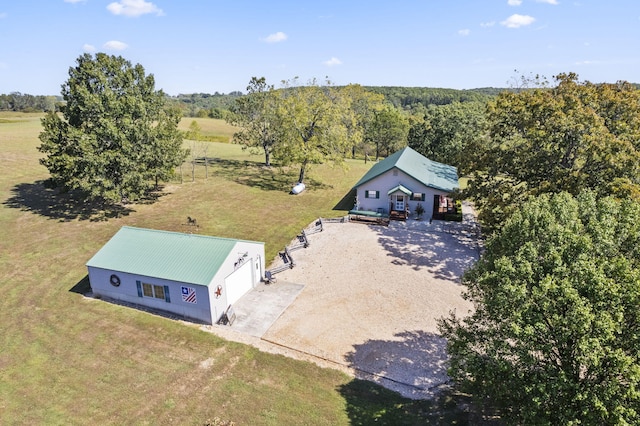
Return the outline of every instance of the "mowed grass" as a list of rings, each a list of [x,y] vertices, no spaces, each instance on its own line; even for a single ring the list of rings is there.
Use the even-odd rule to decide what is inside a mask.
[[[189,131],[190,129],[191,123],[195,121],[198,125],[200,129],[201,136],[208,140],[213,140],[219,142],[231,142],[233,135],[238,129],[229,124],[225,120],[217,119],[190,117],[185,117],[180,121],[178,128],[183,131]]]
[[[298,172],[263,168],[260,157],[253,157],[236,145],[212,143],[208,155],[215,158],[205,180],[204,167],[199,166],[193,182],[188,163],[183,168],[183,182],[178,174],[155,202],[131,205],[116,214],[74,200],[42,185],[49,173],[38,163],[40,115],[0,113],[0,262],[0,424],[205,424],[217,418],[241,425],[328,424],[432,424],[462,422],[466,418],[453,408],[424,401],[410,401],[373,384],[353,379],[337,371],[275,355],[263,353],[253,347],[226,341],[191,325],[103,301],[84,298],[75,291],[86,284],[86,262],[121,226],[128,225],[263,241],[269,257],[274,257],[301,229],[315,219],[345,214],[333,208],[369,166],[359,162],[350,162],[348,171],[320,165],[309,172],[308,190],[297,196],[287,194]],[[186,216],[196,217],[199,228],[186,226]]]

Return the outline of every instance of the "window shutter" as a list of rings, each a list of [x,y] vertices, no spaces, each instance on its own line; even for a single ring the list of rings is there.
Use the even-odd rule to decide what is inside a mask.
[[[369,191],[367,190],[365,190],[365,198],[369,198]]]
[[[426,193],[422,193],[421,201],[426,201]]]
[[[165,300],[168,304],[169,303],[171,302],[169,292],[169,286],[165,285],[164,288]]]
[[[379,199],[379,193],[380,195],[379,191],[376,191],[376,197],[374,198]]]
[[[142,281],[136,281],[137,290],[138,294],[138,297],[143,297],[141,282]]]

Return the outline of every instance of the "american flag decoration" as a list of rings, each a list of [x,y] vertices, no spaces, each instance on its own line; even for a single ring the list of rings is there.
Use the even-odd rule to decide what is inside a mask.
[[[186,302],[195,304],[197,303],[197,299],[195,289],[191,287],[187,287],[183,286],[181,288],[182,300]]]

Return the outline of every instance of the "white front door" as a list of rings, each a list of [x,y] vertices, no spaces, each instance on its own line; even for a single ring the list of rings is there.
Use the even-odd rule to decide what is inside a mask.
[[[398,211],[404,211],[405,209],[405,199],[404,195],[394,195],[395,201],[395,207],[394,209]]]

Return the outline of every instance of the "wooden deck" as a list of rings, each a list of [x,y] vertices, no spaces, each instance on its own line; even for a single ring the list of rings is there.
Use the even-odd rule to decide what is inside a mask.
[[[375,223],[383,225],[389,225],[389,216],[383,213],[370,211],[352,210],[349,213],[349,220],[352,221],[364,222]]]

